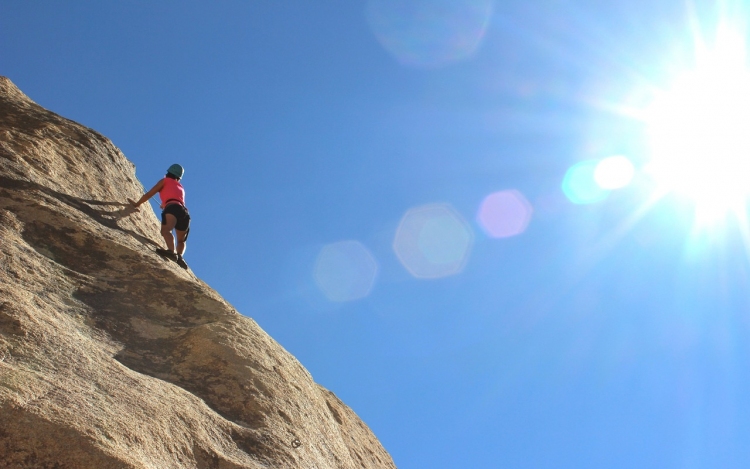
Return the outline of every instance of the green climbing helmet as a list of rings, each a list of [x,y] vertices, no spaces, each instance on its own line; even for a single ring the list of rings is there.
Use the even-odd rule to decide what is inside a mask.
[[[181,179],[184,173],[184,169],[181,165],[177,164],[172,164],[168,169],[167,173],[171,174],[179,179]]]

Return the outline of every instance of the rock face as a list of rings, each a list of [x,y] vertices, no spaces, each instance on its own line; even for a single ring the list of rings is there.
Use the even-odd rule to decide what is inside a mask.
[[[317,385],[300,363],[247,317],[243,316],[190,272],[152,253],[160,245],[159,222],[150,210],[133,213],[121,203],[127,198],[136,199],[145,191],[136,178],[133,164],[104,136],[46,110],[31,101],[6,78],[0,76],[0,468],[157,468],[395,468],[394,462],[365,424],[332,393]]]

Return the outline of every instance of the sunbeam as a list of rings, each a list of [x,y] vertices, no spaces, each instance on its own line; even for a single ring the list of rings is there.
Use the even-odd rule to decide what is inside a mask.
[[[644,169],[665,192],[674,192],[692,200],[695,204],[696,224],[700,226],[714,225],[731,213],[744,212],[746,199],[750,196],[750,136],[746,126],[750,119],[750,70],[747,65],[746,47],[743,32],[726,22],[718,26],[713,44],[695,38],[695,67],[678,76],[667,89],[661,90],[645,110],[644,117],[647,127],[650,161]]]

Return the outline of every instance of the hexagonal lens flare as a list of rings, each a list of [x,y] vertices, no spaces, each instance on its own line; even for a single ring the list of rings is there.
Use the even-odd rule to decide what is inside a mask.
[[[596,165],[594,172],[594,178],[599,187],[609,190],[614,189],[619,189],[628,186],[633,178],[635,173],[635,169],[632,163],[627,157],[621,155],[617,155],[605,158]]]
[[[562,185],[562,190],[570,201],[576,204],[589,204],[601,201],[607,197],[610,191],[599,186],[595,178],[595,174],[598,163],[595,159],[581,162],[573,166],[566,172]]]
[[[375,259],[368,249],[361,243],[357,241],[342,241],[326,245],[320,250],[315,263],[313,275],[316,285],[330,301],[343,302],[360,299],[369,295],[375,283],[378,271],[378,265]]]
[[[366,9],[366,17],[379,42],[404,65],[429,68],[442,66],[471,57],[480,45],[486,33],[493,12],[493,0],[369,0]]]
[[[506,190],[491,194],[484,199],[480,207],[477,217],[478,222],[487,234],[494,238],[505,238],[519,235],[525,231],[532,217],[533,207],[523,195],[518,190]]]
[[[438,278],[457,274],[463,269],[469,256],[473,242],[473,232],[467,222],[448,204],[432,204],[410,209],[402,218],[393,241],[393,248],[402,265],[416,278]]]

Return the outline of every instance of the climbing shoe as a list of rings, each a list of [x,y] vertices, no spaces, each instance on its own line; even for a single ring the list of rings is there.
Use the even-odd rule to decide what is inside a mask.
[[[178,256],[175,252],[171,251],[165,249],[157,248],[156,253],[165,258],[172,260],[176,262],[178,261]]]

